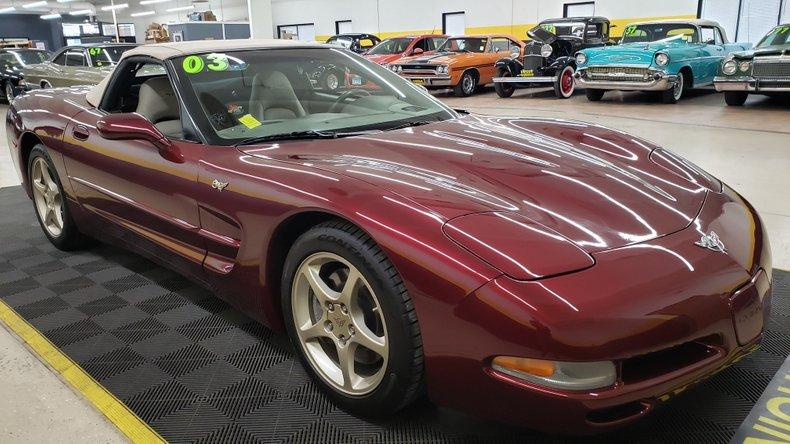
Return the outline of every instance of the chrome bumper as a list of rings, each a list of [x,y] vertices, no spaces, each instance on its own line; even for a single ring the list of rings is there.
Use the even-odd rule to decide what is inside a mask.
[[[432,86],[455,86],[452,82],[451,76],[425,76],[405,74],[401,74],[404,78],[410,81],[417,83],[421,81],[423,85],[427,87]]]
[[[492,79],[494,83],[553,83],[558,79],[555,77],[496,77]]]
[[[593,80],[586,77],[586,69],[581,69],[574,74],[578,87],[592,89],[632,91],[665,91],[674,87],[678,76],[664,73],[659,71],[653,74],[651,80],[645,81],[636,80],[632,81],[600,80]]]
[[[729,91],[748,92],[790,92],[790,79],[760,79],[752,77],[738,77],[734,78],[728,77],[717,77],[713,80],[716,91],[723,92]]]

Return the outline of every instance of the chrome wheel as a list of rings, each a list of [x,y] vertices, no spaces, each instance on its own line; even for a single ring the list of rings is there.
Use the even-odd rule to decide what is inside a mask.
[[[468,74],[463,76],[462,83],[462,87],[465,94],[470,95],[474,93],[475,87],[475,81],[472,75]]]
[[[12,84],[11,85],[10,81],[5,84],[5,95],[7,102],[11,102],[14,98],[14,92]]]
[[[683,78],[685,77],[682,73],[678,75],[677,80],[675,83],[673,91],[673,96],[675,100],[675,101],[679,101],[683,93],[684,89],[684,83],[685,79]]]
[[[338,255],[327,252],[319,252],[309,256],[300,264],[295,274],[291,292],[292,313],[299,342],[310,363],[320,377],[337,390],[350,395],[364,395],[376,389],[386,374],[389,352],[389,343],[386,326],[380,304],[371,286],[357,268]]]
[[[43,226],[51,237],[56,238],[62,234],[64,226],[63,201],[60,190],[46,161],[43,157],[39,157],[34,160],[31,170],[31,186],[36,209]]]

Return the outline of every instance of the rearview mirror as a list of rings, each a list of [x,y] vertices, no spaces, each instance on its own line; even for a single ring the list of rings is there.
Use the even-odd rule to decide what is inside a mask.
[[[97,122],[96,127],[100,136],[108,140],[142,140],[147,141],[155,146],[163,157],[171,161],[179,163],[183,163],[183,156],[179,150],[173,144],[153,123],[143,116],[137,113],[120,113],[116,114],[110,114],[102,118]]]
[[[414,48],[412,52],[412,55],[418,55],[424,53],[424,50],[421,48]]]

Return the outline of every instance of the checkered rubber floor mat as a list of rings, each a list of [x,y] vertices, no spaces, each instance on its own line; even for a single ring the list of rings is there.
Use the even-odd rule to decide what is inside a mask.
[[[434,406],[424,400],[391,419],[372,421],[350,416],[330,403],[317,389],[296,360],[286,336],[269,331],[185,279],[134,254],[104,245],[76,253],[59,252],[46,240],[37,223],[30,202],[19,187],[0,189],[0,297],[170,442],[304,442],[309,443],[470,442],[565,442],[571,439],[541,435],[536,432],[474,419]],[[790,273],[776,271],[772,319],[761,349],[694,389],[682,394],[646,420],[616,433],[595,438],[601,442],[727,442],[753,406],[790,351]]]

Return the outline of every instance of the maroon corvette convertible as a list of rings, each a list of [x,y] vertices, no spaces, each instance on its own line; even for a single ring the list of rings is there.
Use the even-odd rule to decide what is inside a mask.
[[[425,392],[436,403],[478,415],[561,433],[592,433],[631,423],[679,392],[741,358],[759,344],[770,305],[771,281],[770,251],[763,224],[752,206],[728,186],[673,153],[633,136],[588,124],[559,120],[481,117],[453,110],[390,71],[340,48],[281,41],[245,41],[148,45],[127,52],[112,74],[94,89],[58,89],[32,93],[14,100],[5,120],[12,154],[46,236],[61,250],[80,248],[88,236],[124,246],[189,276],[266,325],[287,332],[308,371],[335,402],[349,410],[380,415],[402,408]],[[343,89],[325,92],[308,80],[316,64],[342,66],[353,81]]]

